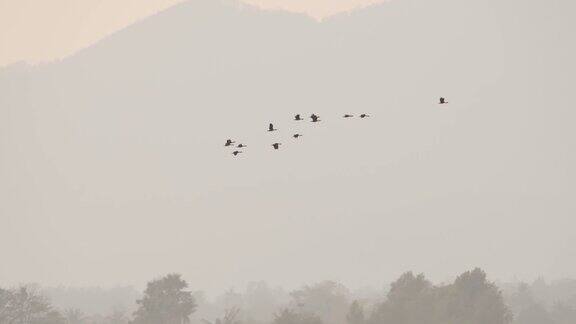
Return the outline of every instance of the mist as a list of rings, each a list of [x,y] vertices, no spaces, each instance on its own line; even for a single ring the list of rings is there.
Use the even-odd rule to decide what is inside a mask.
[[[261,321],[273,321],[273,314],[291,301],[290,292],[328,280],[354,291],[370,286],[385,303],[384,287],[408,271],[423,272],[431,287],[449,285],[460,275],[479,266],[501,291],[499,283],[573,278],[576,273],[573,193],[575,155],[571,82],[575,71],[572,13],[576,5],[565,1],[522,1],[394,0],[319,20],[300,14],[264,9],[231,1],[192,0],[184,2],[136,23],[61,61],[31,66],[19,64],[0,69],[0,287],[7,289],[31,283],[46,287],[114,289],[118,287],[133,287],[120,304],[130,315],[149,281],[174,273],[181,274],[193,292],[204,291],[209,301],[233,287],[243,289],[253,282],[265,282],[286,292]],[[237,159],[224,144],[228,138],[249,145]],[[322,123],[294,123],[293,115],[320,114]],[[338,318],[344,319],[354,295],[339,309]],[[213,321],[228,308],[219,304],[208,320]],[[346,114],[370,114],[370,118],[343,119]],[[438,105],[440,96],[448,98],[449,105]],[[273,142],[284,143],[279,151],[270,147]],[[297,142],[291,137],[293,132],[305,135]],[[111,313],[108,308],[83,312]],[[279,131],[267,133],[271,121]],[[553,312],[550,300],[541,307]]]

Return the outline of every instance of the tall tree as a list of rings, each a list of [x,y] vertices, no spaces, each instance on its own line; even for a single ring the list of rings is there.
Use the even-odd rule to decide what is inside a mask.
[[[144,297],[136,302],[140,306],[134,314],[135,317],[133,321],[134,324],[182,324],[190,322],[189,317],[196,309],[196,302],[190,291],[186,291],[188,284],[183,280],[179,274],[170,274],[162,278],[149,282],[144,293]]]
[[[40,294],[38,288],[31,286],[23,286],[17,289],[5,290],[0,289],[0,323],[15,324],[64,324],[64,318],[58,312],[54,310],[46,297]]]
[[[287,309],[283,309],[280,313],[276,314],[274,319],[273,324],[321,324],[323,323],[320,317],[314,314],[308,312],[302,311],[297,311],[293,309]]]
[[[350,324],[365,324],[366,320],[365,317],[364,310],[361,304],[356,300],[351,304],[347,317],[347,323]]]
[[[411,272],[406,273],[391,285],[391,289],[387,296],[387,300],[376,307],[369,320],[369,324],[419,324],[423,323],[432,324],[507,324],[511,322],[512,317],[503,301],[501,293],[494,284],[486,280],[486,275],[481,269],[475,269],[459,276],[452,284],[436,287],[426,280],[423,275],[414,276]]]
[[[369,322],[375,324],[410,324],[429,323],[433,314],[433,288],[430,282],[426,280],[423,274],[415,275],[411,272],[407,272],[401,276],[398,280],[391,284],[391,288],[387,295],[387,300],[383,303],[377,306],[375,310],[370,317]]]
[[[203,322],[206,324],[240,324],[241,322],[239,318],[240,310],[240,308],[234,307],[233,308],[227,309],[225,310],[223,318],[219,318],[214,321],[215,322],[209,321],[204,319]]]
[[[505,324],[511,322],[512,316],[504,303],[500,290],[492,283],[487,281],[486,273],[482,270],[477,268],[472,271],[465,272],[456,279],[453,284],[442,288],[444,292],[441,296],[446,299],[448,322],[478,324],[483,324],[487,323],[496,324]]]
[[[551,314],[547,311],[545,307],[538,303],[533,303],[533,304],[523,309],[518,315],[514,323],[517,324],[557,324],[552,318]]]
[[[306,286],[299,290],[292,292],[291,295],[296,305],[306,312],[318,315],[325,323],[338,324],[344,324],[346,321],[346,313],[349,306],[349,301],[348,297],[349,293],[348,289],[344,286],[338,283],[331,281],[325,281],[311,286]]]
[[[530,286],[526,283],[522,282],[518,286],[516,290],[507,298],[507,303],[510,309],[514,314],[518,314],[524,309],[530,306],[535,303],[535,299],[533,296]]]
[[[7,321],[9,313],[9,308],[11,296],[10,292],[1,288],[0,289],[0,323],[8,322]]]

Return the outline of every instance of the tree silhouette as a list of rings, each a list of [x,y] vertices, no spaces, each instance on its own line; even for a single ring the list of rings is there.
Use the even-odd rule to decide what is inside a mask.
[[[240,324],[241,322],[239,319],[240,308],[236,307],[232,307],[234,308],[226,309],[223,317],[217,319],[213,322],[204,319],[203,322],[206,324]]]
[[[510,295],[507,300],[507,303],[511,311],[515,314],[517,314],[525,308],[531,306],[535,301],[533,296],[531,290],[530,286],[526,283],[522,282],[518,286],[515,292]]]
[[[547,311],[545,307],[537,303],[533,303],[533,304],[522,310],[518,315],[514,323],[517,324],[554,324],[556,323],[552,318],[551,314]]]
[[[433,291],[431,283],[425,279],[423,273],[416,276],[411,272],[407,272],[391,285],[391,288],[387,296],[387,300],[376,308],[368,322],[378,324],[382,323],[409,324],[425,323],[430,321],[433,314],[432,310],[433,304]]]
[[[40,294],[36,287],[28,286],[24,286],[17,289],[5,290],[0,289],[0,323],[17,324],[65,324],[64,318],[56,311],[52,307],[47,298]]]
[[[332,281],[326,281],[310,286],[306,286],[299,290],[292,292],[291,295],[295,303],[302,311],[318,315],[324,322],[334,324],[345,323],[347,310],[349,306],[349,302],[348,297],[349,293],[347,288],[340,284]]]
[[[459,276],[453,284],[436,287],[426,280],[422,274],[415,276],[410,272],[406,273],[391,285],[391,289],[387,296],[387,300],[376,307],[369,320],[369,324],[419,324],[423,323],[432,324],[506,324],[511,322],[512,316],[505,305],[501,294],[494,284],[487,281],[485,273],[479,269],[474,269]]]
[[[350,324],[365,324],[366,321],[363,307],[360,304],[357,300],[351,304],[347,317],[347,323]]]
[[[465,272],[457,278],[453,284],[442,288],[443,292],[442,297],[447,299],[448,309],[448,320],[454,322],[476,324],[490,323],[495,324],[503,324],[508,323],[513,319],[503,300],[501,293],[495,285],[487,281],[485,272],[478,268],[471,271]]]
[[[190,322],[189,317],[196,309],[196,305],[195,300],[190,291],[184,291],[189,285],[177,274],[171,274],[159,279],[155,280],[148,283],[143,298],[137,301],[139,307],[135,313],[134,324],[181,324]]]
[[[308,312],[298,311],[291,309],[286,308],[282,310],[279,314],[276,314],[273,324],[323,324],[322,320],[316,315]]]

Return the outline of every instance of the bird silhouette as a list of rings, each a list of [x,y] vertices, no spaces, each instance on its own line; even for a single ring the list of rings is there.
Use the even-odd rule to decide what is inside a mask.
[[[278,150],[281,144],[282,145],[281,143],[280,143],[276,143],[272,144],[272,145],[275,150]]]
[[[353,115],[347,114],[346,114],[342,117],[346,118],[350,118],[354,116]]]
[[[271,132],[278,130],[276,129],[275,129],[273,124],[271,122],[269,125],[268,131]]]
[[[366,118],[371,116],[366,114],[362,114],[361,113],[360,118]]]
[[[448,103],[444,97],[441,97],[440,100],[439,104],[447,104]]]
[[[319,116],[318,116],[314,114],[313,113],[310,117],[312,120],[312,122],[318,122],[320,121]]]
[[[294,134],[293,137],[297,139],[300,137],[302,137],[302,135],[300,134]]]
[[[297,121],[301,121],[302,119],[300,114],[296,114],[298,115],[295,115],[294,120]]]
[[[231,153],[235,156],[237,156],[241,153],[244,153],[241,151],[235,151]]]
[[[230,146],[235,143],[235,142],[230,139],[228,139],[225,144],[224,146]]]
[[[240,144],[236,147],[241,148],[247,147],[247,146],[243,144]]]

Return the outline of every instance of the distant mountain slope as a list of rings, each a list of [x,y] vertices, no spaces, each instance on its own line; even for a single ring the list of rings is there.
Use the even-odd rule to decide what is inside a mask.
[[[564,244],[574,208],[571,202],[575,151],[570,149],[574,136],[571,84],[575,72],[572,11],[576,5],[565,1],[525,1],[397,0],[318,22],[301,15],[264,11],[220,1],[198,0],[186,2],[134,25],[61,62],[35,67],[16,67],[0,72],[0,210],[13,230],[0,243],[14,242],[38,264],[48,263],[50,257],[77,256],[79,265],[73,273],[57,265],[41,270],[33,266],[20,274],[15,266],[0,268],[1,277],[55,281],[67,275],[80,279],[95,263],[113,260],[124,266],[100,272],[102,280],[146,280],[162,270],[185,269],[194,280],[209,274],[211,278],[281,277],[291,262],[313,262],[313,255],[323,255],[326,263],[298,276],[322,277],[329,272],[346,279],[357,273],[353,265],[341,263],[341,257],[361,251],[368,280],[405,270],[421,259],[423,272],[442,274],[482,263],[493,273],[507,275],[515,268],[508,256],[526,247],[545,230],[556,233],[539,247],[540,260],[551,260],[574,251]],[[575,264],[564,260],[547,269],[532,256],[521,254],[513,261],[530,273],[576,271]],[[222,145],[230,137],[250,145],[242,159],[234,159]],[[291,123],[293,113],[311,114],[319,113],[325,121],[315,127]],[[339,118],[343,113],[371,113],[372,120],[345,122]],[[490,230],[492,244],[503,249],[488,255],[484,234]],[[194,261],[167,257],[165,251],[198,256]],[[47,243],[35,249],[23,238],[30,234]],[[207,242],[213,242],[211,254],[222,256],[215,261],[201,252]],[[384,270],[374,254],[387,254],[390,267]],[[22,254],[0,248],[7,259],[16,262]],[[510,228],[523,225],[516,241],[509,242]],[[297,131],[305,134],[301,143],[295,145],[289,135]],[[250,264],[232,275],[225,270],[234,264]],[[274,120],[281,132],[271,135],[264,130]],[[410,260],[393,253],[395,246],[404,246]],[[270,151],[273,140],[286,143],[280,152]],[[435,105],[439,95],[448,97],[450,106]],[[447,262],[430,259],[441,249]],[[201,282],[207,286],[221,284],[215,279]]]

